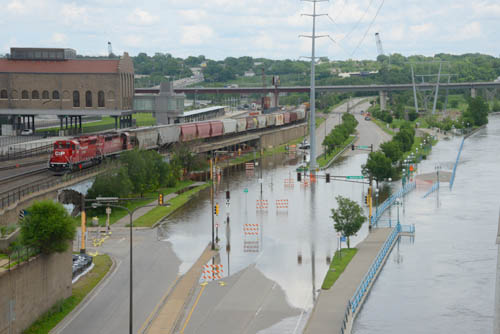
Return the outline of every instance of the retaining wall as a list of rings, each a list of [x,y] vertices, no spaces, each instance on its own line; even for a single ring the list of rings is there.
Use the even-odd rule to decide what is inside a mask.
[[[290,141],[307,135],[307,124],[304,124],[290,128],[284,129],[267,134],[261,135],[261,143],[262,147],[266,149],[275,147],[286,143]]]
[[[27,328],[40,316],[47,311],[57,302],[71,296],[72,292],[72,255],[70,246],[66,252],[47,255],[40,255],[18,266],[0,273],[0,334],[15,334],[20,333]]]

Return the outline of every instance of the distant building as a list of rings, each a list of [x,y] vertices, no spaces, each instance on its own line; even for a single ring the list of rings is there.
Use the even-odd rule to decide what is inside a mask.
[[[148,113],[151,112],[156,119],[158,124],[170,124],[178,122],[178,117],[183,115],[185,95],[175,93],[173,89],[173,82],[162,82],[159,87],[160,89],[159,94],[136,94],[134,100],[134,112],[144,112]]]
[[[83,115],[106,115],[118,117],[127,116],[123,121],[131,122],[131,116],[124,111],[131,111],[133,103],[134,89],[134,69],[132,60],[126,52],[120,59],[92,59],[76,58],[76,51],[71,49],[45,48],[11,48],[11,53],[6,59],[0,59],[0,114],[10,116],[15,131],[24,128],[34,128],[34,116],[39,115],[58,115],[61,119],[61,128],[63,118],[75,121],[75,128]]]
[[[254,71],[250,69],[250,70],[244,72],[244,77],[253,77],[255,76],[255,72]]]

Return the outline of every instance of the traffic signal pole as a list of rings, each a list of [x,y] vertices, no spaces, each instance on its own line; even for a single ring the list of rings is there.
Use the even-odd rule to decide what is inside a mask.
[[[215,241],[214,220],[214,173],[214,168],[215,166],[214,161],[214,157],[215,153],[213,153],[211,158],[210,159],[210,169],[211,189],[211,193],[210,191],[211,199],[211,216],[212,234],[211,249],[215,251]]]
[[[371,231],[372,225],[372,183],[371,181],[368,190],[368,197],[367,197],[369,209],[369,231]]]

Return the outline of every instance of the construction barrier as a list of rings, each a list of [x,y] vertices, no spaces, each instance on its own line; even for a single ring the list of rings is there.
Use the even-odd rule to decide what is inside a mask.
[[[244,234],[247,235],[258,235],[259,233],[259,224],[244,224],[243,229]]]
[[[289,206],[288,201],[288,199],[285,199],[281,200],[276,200],[276,208],[277,210],[282,209],[286,209],[287,211]]]
[[[256,203],[256,210],[267,210],[268,208],[268,200],[257,200]]]
[[[204,265],[202,268],[202,279],[205,280],[212,280],[221,279],[224,275],[223,265],[221,264],[207,264],[209,265]]]
[[[285,180],[284,178],[284,186],[287,187],[293,188],[294,186],[294,179],[290,178],[286,178]]]
[[[245,239],[244,244],[244,252],[247,253],[255,253],[259,252],[259,242],[258,240],[254,241],[246,241]]]

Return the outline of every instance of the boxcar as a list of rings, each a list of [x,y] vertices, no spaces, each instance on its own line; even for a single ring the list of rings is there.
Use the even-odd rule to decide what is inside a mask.
[[[257,117],[258,125],[259,130],[261,128],[265,128],[266,126],[266,117],[265,115],[261,115]]]
[[[224,135],[229,134],[235,133],[237,130],[237,121],[233,119],[223,119],[222,121],[224,129]]]
[[[267,114],[266,117],[266,126],[269,127],[274,126],[275,124],[275,116],[272,114]]]
[[[187,141],[193,140],[197,138],[197,128],[196,124],[192,123],[186,123],[188,124],[184,124],[180,125],[180,140],[184,142]]]
[[[247,124],[246,125],[246,129],[248,130],[252,130],[257,128],[258,124],[257,118],[253,117],[247,117],[246,120]]]
[[[279,113],[278,114],[274,114],[275,116],[275,124],[276,126],[280,126],[284,125],[284,115]]]
[[[246,131],[247,126],[247,122],[246,118],[239,118],[235,120],[237,121],[237,132],[242,132]]]
[[[220,121],[210,121],[211,131],[210,137],[216,137],[221,136],[224,134],[224,130],[223,123]]]
[[[157,146],[158,138],[158,133],[152,128],[146,130],[136,131],[135,134],[139,150],[140,149],[149,149],[154,148]]]
[[[290,111],[290,123],[296,122],[298,118],[297,113],[292,111],[291,113]]]
[[[169,125],[158,127],[157,129],[159,137],[158,139],[159,145],[164,145],[176,142],[178,142],[181,134],[181,130],[180,125],[176,124],[174,125]]]
[[[211,135],[211,127],[210,122],[197,122],[199,123],[195,123],[197,128],[197,132],[198,138],[209,138]]]
[[[299,109],[295,112],[297,113],[297,118],[299,121],[304,119],[305,117],[305,110]]]
[[[285,112],[284,114],[283,112],[284,124],[289,124],[290,122],[290,114],[289,112]]]

